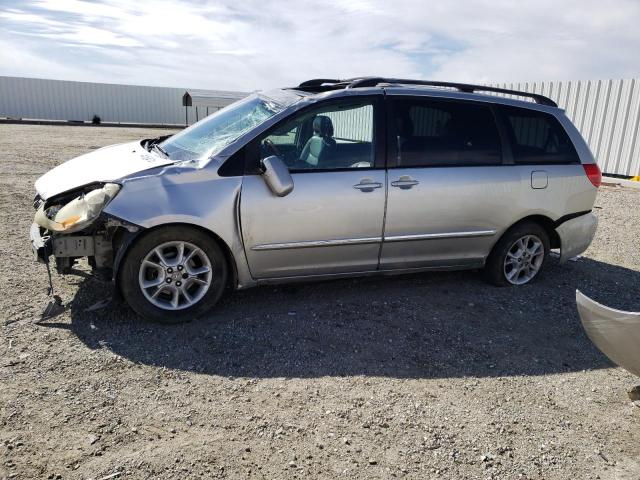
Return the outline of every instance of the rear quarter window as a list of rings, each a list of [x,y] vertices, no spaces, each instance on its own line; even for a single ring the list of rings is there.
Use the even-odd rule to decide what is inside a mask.
[[[552,115],[542,112],[516,107],[499,106],[500,110],[508,131],[515,163],[522,164],[557,164],[580,163],[576,150],[568,135],[558,120]]]

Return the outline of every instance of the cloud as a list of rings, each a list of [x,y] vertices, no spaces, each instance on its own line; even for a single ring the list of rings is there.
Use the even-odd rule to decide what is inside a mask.
[[[640,16],[640,3],[634,0],[566,0],[561,3],[549,0],[513,2],[504,0],[452,2],[367,1],[291,2],[244,0],[225,0],[214,4],[176,0],[138,1],[107,0],[95,3],[82,0],[28,0],[8,9],[0,6],[0,46],[0,74],[153,85],[246,90],[292,85],[313,77],[340,78],[364,75],[429,78],[476,82],[523,80],[609,78],[637,76],[640,35],[636,26]]]

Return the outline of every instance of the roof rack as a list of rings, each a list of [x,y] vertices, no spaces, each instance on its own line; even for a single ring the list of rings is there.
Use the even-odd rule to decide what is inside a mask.
[[[519,91],[488,86],[469,84],[448,82],[425,80],[402,79],[379,77],[362,77],[342,80],[328,79],[314,79],[307,81],[301,83],[296,89],[312,92],[320,92],[339,89],[348,89],[369,87],[373,87],[383,84],[392,84],[415,85],[451,88],[465,93],[490,92],[531,98],[538,104],[557,107],[556,103],[546,96],[534,93]]]
[[[305,81],[300,84],[299,87],[316,87],[321,86],[326,83],[335,84],[339,83],[344,82],[344,80],[332,79],[310,79],[312,80]]]
[[[360,80],[361,78],[349,79],[344,80],[336,79],[312,79],[301,83],[298,87],[294,87],[294,89],[315,93],[346,88],[351,83],[356,80]]]

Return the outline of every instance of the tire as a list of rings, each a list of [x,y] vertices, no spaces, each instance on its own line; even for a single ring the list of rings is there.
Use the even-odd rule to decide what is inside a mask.
[[[152,230],[137,239],[126,254],[118,274],[118,283],[123,296],[126,301],[136,313],[146,319],[166,324],[181,323],[190,321],[200,316],[215,306],[227,285],[228,267],[224,254],[219,245],[209,235],[193,227],[181,226],[169,226]]]
[[[487,259],[484,270],[484,277],[488,282],[497,286],[518,286],[527,284],[536,279],[549,254],[550,245],[549,236],[543,227],[533,221],[527,221],[516,225],[507,231],[495,245]],[[527,252],[521,247],[527,244]]]

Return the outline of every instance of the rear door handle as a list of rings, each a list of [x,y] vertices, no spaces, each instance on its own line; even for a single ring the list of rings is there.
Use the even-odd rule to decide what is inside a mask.
[[[413,187],[414,186],[419,184],[419,181],[413,179],[409,176],[407,175],[403,175],[396,181],[391,182],[391,186],[399,188],[402,189],[409,189]]]
[[[363,192],[370,192],[374,190],[374,189],[381,188],[383,184],[379,182],[375,182],[369,179],[362,179],[359,184],[353,185],[353,188],[357,189]]]

